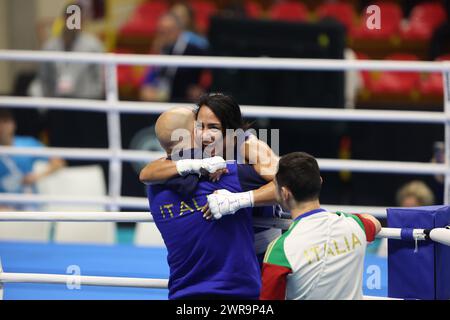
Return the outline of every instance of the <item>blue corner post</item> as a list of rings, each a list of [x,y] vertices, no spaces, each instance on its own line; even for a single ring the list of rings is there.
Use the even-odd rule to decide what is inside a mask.
[[[430,240],[422,241],[412,241],[396,240],[388,239],[388,297],[408,299],[446,300],[450,299],[450,246],[436,243]],[[429,229],[440,227],[444,227],[450,224],[450,206],[432,206],[430,207],[402,208],[389,208],[387,211],[387,217],[388,227],[395,228],[406,228]]]

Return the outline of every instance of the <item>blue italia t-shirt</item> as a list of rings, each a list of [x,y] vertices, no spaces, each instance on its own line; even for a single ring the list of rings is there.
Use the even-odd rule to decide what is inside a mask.
[[[198,178],[194,176],[179,177],[164,185],[148,185],[148,196],[151,212],[157,227],[161,233],[168,251],[167,260],[170,268],[169,285],[169,299],[180,299],[200,295],[220,295],[246,299],[258,299],[261,284],[260,271],[254,248],[254,234],[252,218],[252,208],[241,209],[233,215],[225,216],[218,220],[204,220],[201,209],[207,202],[206,196],[219,189],[225,189],[231,192],[242,192],[249,189],[249,179],[254,183],[260,178],[251,165],[238,165],[233,161],[227,163],[228,173],[223,175],[218,182],[211,182],[206,178]],[[181,185],[190,186],[189,192],[181,192]],[[266,183],[260,179],[260,186]]]
[[[31,156],[20,156],[0,155],[0,192],[20,193],[23,192],[23,185],[22,183],[23,177],[32,171],[35,161],[40,160],[48,160],[46,158]],[[13,147],[33,147],[40,148],[44,146],[40,141],[32,137],[16,136],[13,143]]]

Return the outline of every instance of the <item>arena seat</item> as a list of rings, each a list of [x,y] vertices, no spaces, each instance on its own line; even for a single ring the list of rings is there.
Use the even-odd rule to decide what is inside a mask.
[[[42,242],[46,242],[50,240],[50,238],[52,223],[48,222],[0,222],[0,240],[13,241],[25,241]],[[47,161],[37,161],[34,167],[34,172],[38,172],[43,170],[47,165]],[[35,205],[29,209],[37,210]],[[28,208],[24,208],[24,210],[29,210]]]
[[[121,26],[119,33],[123,35],[139,35],[143,36],[148,35],[152,35],[156,30],[158,20],[161,15],[168,11],[168,4],[163,1],[149,1],[143,3],[137,7],[132,16],[125,25]]]
[[[361,15],[360,21],[359,25],[351,30],[351,36],[356,39],[363,39],[367,38],[378,39],[387,39],[391,37],[399,34],[400,30],[400,25],[403,15],[401,7],[397,3],[385,2],[377,2],[373,4],[380,6],[380,13],[381,25],[382,27],[379,29],[371,29],[367,28],[366,21],[367,17],[366,12],[367,6],[363,11]]]
[[[16,241],[47,242],[50,240],[51,224],[50,222],[0,222],[0,241]]]
[[[135,229],[134,245],[139,246],[161,247],[165,247],[164,241],[158,229],[154,223],[137,223]]]
[[[368,88],[370,87],[371,79],[371,75],[370,71],[366,70],[361,70],[360,73],[362,80],[362,84],[363,88]],[[356,58],[358,60],[370,60],[370,57],[366,54],[359,52],[355,52]]]
[[[442,73],[438,72],[428,73],[424,75],[421,79],[419,86],[419,90],[422,94],[427,95],[443,95],[443,82]],[[450,61],[450,54],[446,54],[448,55],[443,55],[438,57],[435,61]]]
[[[90,166],[66,167],[38,182],[37,187],[39,193],[44,195],[81,197],[85,196],[90,197],[100,197],[106,195],[106,186],[101,166],[95,165]],[[110,222],[56,222],[54,230],[54,241],[62,243],[85,243],[108,244],[115,244],[116,223]],[[101,205],[78,205],[54,204],[52,205],[44,205],[41,210],[52,212],[69,212],[80,211],[101,212],[107,209]],[[40,170],[38,163],[35,170]]]
[[[407,72],[389,71],[385,71],[380,73],[371,73],[371,78],[368,89],[374,93],[391,93],[408,94],[415,88],[419,85],[420,77],[420,73],[416,72]],[[413,61],[419,60],[417,56],[411,54],[398,53],[386,56],[386,60]]]
[[[131,85],[129,84],[132,83],[133,76],[132,78],[132,67],[129,65],[120,65],[117,67],[117,71],[118,85],[121,86],[126,86]]]
[[[142,66],[128,65],[117,65],[117,72],[118,86],[122,88],[137,89],[141,87],[142,83],[147,72],[148,68]],[[125,48],[116,48],[113,53],[124,54],[133,54],[132,50]]]
[[[446,21],[447,17],[445,9],[440,3],[434,2],[427,3],[422,3],[415,6],[411,12],[410,18],[405,26],[401,30],[401,35],[403,39],[414,40],[420,39],[423,40],[429,40],[434,32],[440,25]]]
[[[201,72],[199,83],[200,87],[202,87],[205,91],[209,91],[210,87],[211,88],[213,81],[213,76],[211,70],[205,69]]]
[[[341,23],[347,28],[347,32],[351,31],[355,24],[355,19],[356,19],[354,10],[351,4],[343,2],[331,2],[322,4],[318,7],[316,12],[317,16],[321,18],[325,18],[330,17],[335,19]]]
[[[298,22],[302,21],[306,21],[308,17],[308,11],[306,7],[303,3],[291,1],[282,1],[284,2],[277,3],[271,6],[269,10],[269,14],[272,19],[279,20]]]
[[[257,2],[249,0],[247,0],[244,5],[246,14],[248,18],[257,18],[261,17],[263,11],[260,4]]]
[[[202,34],[206,34],[209,28],[209,18],[217,12],[217,8],[214,3],[201,0],[195,0],[193,1],[189,1],[189,5],[190,5],[194,13],[195,19],[195,24],[198,32]]]

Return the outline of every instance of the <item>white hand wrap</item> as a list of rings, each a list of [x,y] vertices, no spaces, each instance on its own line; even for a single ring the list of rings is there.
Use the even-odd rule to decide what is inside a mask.
[[[223,216],[233,214],[240,209],[250,207],[252,207],[254,203],[253,198],[253,192],[251,191],[239,193],[232,193],[226,190],[222,189],[215,193],[207,196],[208,203],[212,215],[214,219],[218,220]]]
[[[226,168],[226,162],[222,157],[216,156],[215,157],[202,159],[186,159],[180,160],[176,162],[176,166],[178,173],[182,176],[189,174],[195,173],[196,174],[200,174],[202,169],[209,173],[213,173],[220,169]]]
[[[202,159],[202,169],[206,170],[209,173],[214,173],[220,169],[224,169],[227,167],[226,162],[222,157],[218,156],[214,156],[214,157]]]

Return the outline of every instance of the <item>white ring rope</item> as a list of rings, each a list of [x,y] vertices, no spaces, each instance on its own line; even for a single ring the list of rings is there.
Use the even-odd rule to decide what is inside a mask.
[[[0,283],[35,283],[58,284],[76,283],[81,285],[98,286],[131,287],[166,289],[168,285],[168,280],[162,279],[139,278],[117,277],[89,276],[78,276],[70,275],[48,274],[22,273],[4,273],[0,273]]]
[[[125,222],[154,222],[153,218],[150,213],[140,212],[67,212],[63,213],[57,212],[0,212],[0,221],[8,222],[15,221],[31,221],[35,222],[39,221],[56,222]],[[408,240],[425,240],[430,239],[441,244],[450,245],[450,229],[446,228],[437,228],[428,230],[422,229],[400,228],[382,228],[380,232],[375,237],[382,238]],[[253,224],[255,227],[288,229],[292,222],[292,219],[276,218],[271,218],[253,217]]]
[[[24,204],[34,204],[38,205],[47,204],[58,204],[81,205],[101,205],[106,206],[110,204],[112,200],[110,196],[95,196],[91,197],[87,196],[80,197],[80,196],[58,196],[35,194],[4,194],[0,193],[0,203],[7,204],[15,204],[19,203]],[[148,201],[146,198],[136,197],[119,197],[119,203],[120,207],[124,207],[138,209],[143,209],[148,210]]]
[[[111,201],[111,197],[107,196],[99,197],[56,196],[33,194],[0,194],[0,203],[9,204],[15,204],[19,203],[26,204],[50,204],[48,203],[59,204],[86,205],[109,205]],[[367,213],[379,218],[386,218],[386,208],[377,206],[353,206],[326,204],[321,205],[328,210],[333,212],[338,211],[343,211],[349,213]],[[123,208],[143,209],[148,210],[148,199],[140,197],[119,197],[118,201],[118,205]],[[2,216],[2,212],[0,212],[0,217]]]
[[[269,106],[242,105],[241,109],[244,116],[256,118],[277,118],[295,120],[316,120],[339,121],[383,122],[416,123],[430,123],[443,124],[450,119],[450,115],[446,115],[444,112],[416,111],[374,110],[362,110],[335,108],[316,108],[294,107]],[[100,112],[106,112],[113,110],[122,113],[149,114],[159,114],[174,107],[192,107],[192,104],[174,103],[144,102],[111,101],[83,99],[57,98],[23,97],[4,96],[0,96],[0,106],[19,108],[38,108],[62,110],[70,110]]]
[[[450,63],[443,61],[397,61],[353,60],[323,59],[274,58],[252,57],[226,57],[204,56],[181,56],[125,54],[68,52],[12,50],[0,50],[0,60],[13,61],[54,62],[65,62],[92,63],[106,65],[116,64],[127,65],[144,65],[190,67],[228,68],[278,70],[316,70],[335,71],[358,70],[384,70],[407,71],[439,72],[450,71]]]
[[[61,157],[67,159],[94,160],[109,160],[114,156],[122,161],[139,162],[148,162],[165,156],[165,154],[160,152],[141,151],[133,150],[121,150],[117,152],[110,149],[68,148],[54,148],[50,147],[40,148],[12,147],[0,146],[0,154],[23,155],[45,157]],[[353,160],[331,159],[323,159],[317,158],[321,171],[337,171],[346,170],[355,172],[383,173],[428,175],[445,174],[449,171],[445,164],[440,164],[424,162],[377,161],[369,160]]]
[[[75,285],[102,286],[125,287],[147,288],[158,289],[168,289],[168,280],[164,279],[140,278],[118,277],[89,276],[73,275],[30,273],[7,273],[2,271],[0,265],[0,301],[2,298],[2,288],[4,283],[15,283],[56,284]],[[395,298],[368,296],[364,296],[364,299],[371,300],[390,300]]]

